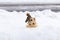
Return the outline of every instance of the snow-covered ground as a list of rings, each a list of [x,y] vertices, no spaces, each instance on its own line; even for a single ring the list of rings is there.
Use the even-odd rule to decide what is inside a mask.
[[[17,11],[12,12],[8,12],[4,10],[1,10],[0,8],[0,40],[60,40],[60,12],[58,12],[56,13],[51,11],[51,10],[37,11],[33,12],[35,11],[31,12],[28,12],[34,17],[36,17],[36,19],[38,26],[35,28],[27,28],[25,24],[27,23],[25,23],[27,10],[26,12],[15,12]]]

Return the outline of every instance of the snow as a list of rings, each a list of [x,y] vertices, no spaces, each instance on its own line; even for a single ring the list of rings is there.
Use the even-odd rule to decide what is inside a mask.
[[[49,9],[50,10],[38,11],[33,12],[35,11],[31,12],[29,12],[34,18],[35,16],[38,26],[35,28],[27,28],[26,25],[25,21],[26,19],[26,13],[29,11],[23,12],[15,12],[17,11],[10,12],[0,9],[0,40],[60,40],[60,12],[54,13],[56,12],[53,12]]]

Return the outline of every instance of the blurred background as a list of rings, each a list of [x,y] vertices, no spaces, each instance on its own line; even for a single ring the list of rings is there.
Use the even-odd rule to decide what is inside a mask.
[[[55,12],[56,12],[60,11],[60,0],[0,0],[0,9],[3,9],[11,12],[14,11],[19,11],[17,12],[22,11],[34,11],[38,10],[41,11],[45,9],[50,9]]]
[[[27,3],[32,3],[36,4],[36,3],[40,4],[49,3],[60,3],[60,0],[0,0],[0,2],[8,3],[12,4],[10,3],[15,3],[13,4],[18,3],[27,4],[25,3],[29,4]]]

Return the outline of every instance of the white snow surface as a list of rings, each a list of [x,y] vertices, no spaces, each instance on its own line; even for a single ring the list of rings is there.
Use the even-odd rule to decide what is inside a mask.
[[[27,28],[26,25],[25,21],[26,19],[26,15],[27,11],[25,12],[15,12],[17,11],[10,12],[3,10],[0,9],[0,40],[60,40],[60,12],[58,12],[56,13],[51,11],[51,10],[37,11],[33,12],[35,11],[31,12],[29,12],[31,16],[35,17],[38,25],[36,28]]]

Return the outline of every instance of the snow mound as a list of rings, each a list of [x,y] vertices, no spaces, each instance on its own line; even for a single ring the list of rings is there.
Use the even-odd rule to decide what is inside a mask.
[[[0,8],[0,40],[60,40],[60,11],[59,13],[55,13],[50,10],[38,11],[33,12],[29,12],[33,17],[35,17],[38,25],[37,28],[27,28],[25,24],[27,24],[25,22],[26,18],[26,14],[27,12],[15,12],[17,11],[12,12],[8,12],[4,10],[1,10]]]

